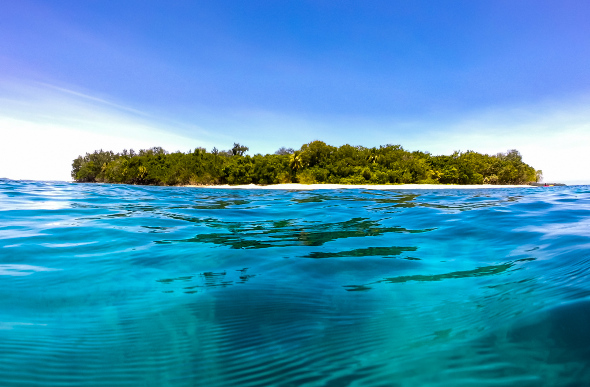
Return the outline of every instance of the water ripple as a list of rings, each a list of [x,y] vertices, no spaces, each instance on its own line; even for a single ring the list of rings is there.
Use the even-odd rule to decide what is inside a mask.
[[[230,386],[326,386],[587,385],[589,380],[590,340],[586,328],[590,323],[590,190],[586,187],[558,187],[531,189],[388,191],[359,190],[307,191],[227,190],[0,180],[0,357],[0,378],[3,386],[63,385]]]

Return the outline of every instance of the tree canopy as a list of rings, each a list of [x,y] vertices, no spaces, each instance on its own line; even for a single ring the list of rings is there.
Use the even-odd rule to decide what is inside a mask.
[[[543,174],[522,161],[522,157],[517,150],[491,155],[470,151],[434,156],[427,152],[405,150],[399,145],[388,145],[370,148],[348,145],[337,147],[331,146],[321,141],[313,141],[304,145],[298,150],[283,147],[273,154],[247,156],[248,147],[235,142],[231,150],[220,151],[215,148],[210,152],[199,147],[187,153],[177,152],[168,152],[160,147],[143,149],[138,152],[125,150],[121,153],[99,150],[80,156],[73,161],[71,176],[76,182],[94,182],[163,185],[268,184],[290,183],[379,184],[399,184],[406,183],[429,184],[522,184],[539,181]]]

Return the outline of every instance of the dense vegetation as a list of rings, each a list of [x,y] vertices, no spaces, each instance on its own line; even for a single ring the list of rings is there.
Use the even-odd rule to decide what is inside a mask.
[[[250,148],[239,144],[226,151],[219,151],[215,148],[210,152],[198,147],[189,153],[174,152],[170,153],[159,147],[134,152],[125,150],[121,153],[99,150],[74,159],[72,166],[72,178],[78,182],[96,182],[163,185],[256,184],[302,183],[379,184],[423,183],[438,184],[521,184],[540,180],[541,172],[524,163],[518,151],[514,150],[494,155],[481,154],[473,151],[456,152],[448,156],[434,156],[426,152],[408,152],[398,145],[388,145],[374,148],[346,145],[339,147],[330,146],[321,141],[314,141],[304,145],[298,150],[282,148],[273,154],[249,156],[245,154]]]

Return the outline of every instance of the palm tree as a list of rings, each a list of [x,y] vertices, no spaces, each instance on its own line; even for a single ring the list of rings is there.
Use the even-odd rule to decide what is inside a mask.
[[[294,172],[298,171],[302,166],[301,152],[300,151],[296,151],[291,155],[290,160],[290,167]]]
[[[379,162],[380,156],[377,154],[375,149],[374,148],[370,150],[370,152],[367,157],[367,160],[369,164],[374,164]]]

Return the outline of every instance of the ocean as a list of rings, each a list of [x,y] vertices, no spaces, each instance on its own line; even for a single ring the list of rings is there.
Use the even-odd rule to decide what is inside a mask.
[[[13,181],[0,179],[0,386],[571,386],[590,385],[590,186],[527,188],[415,190],[368,190],[360,189],[305,191],[245,190]]]

